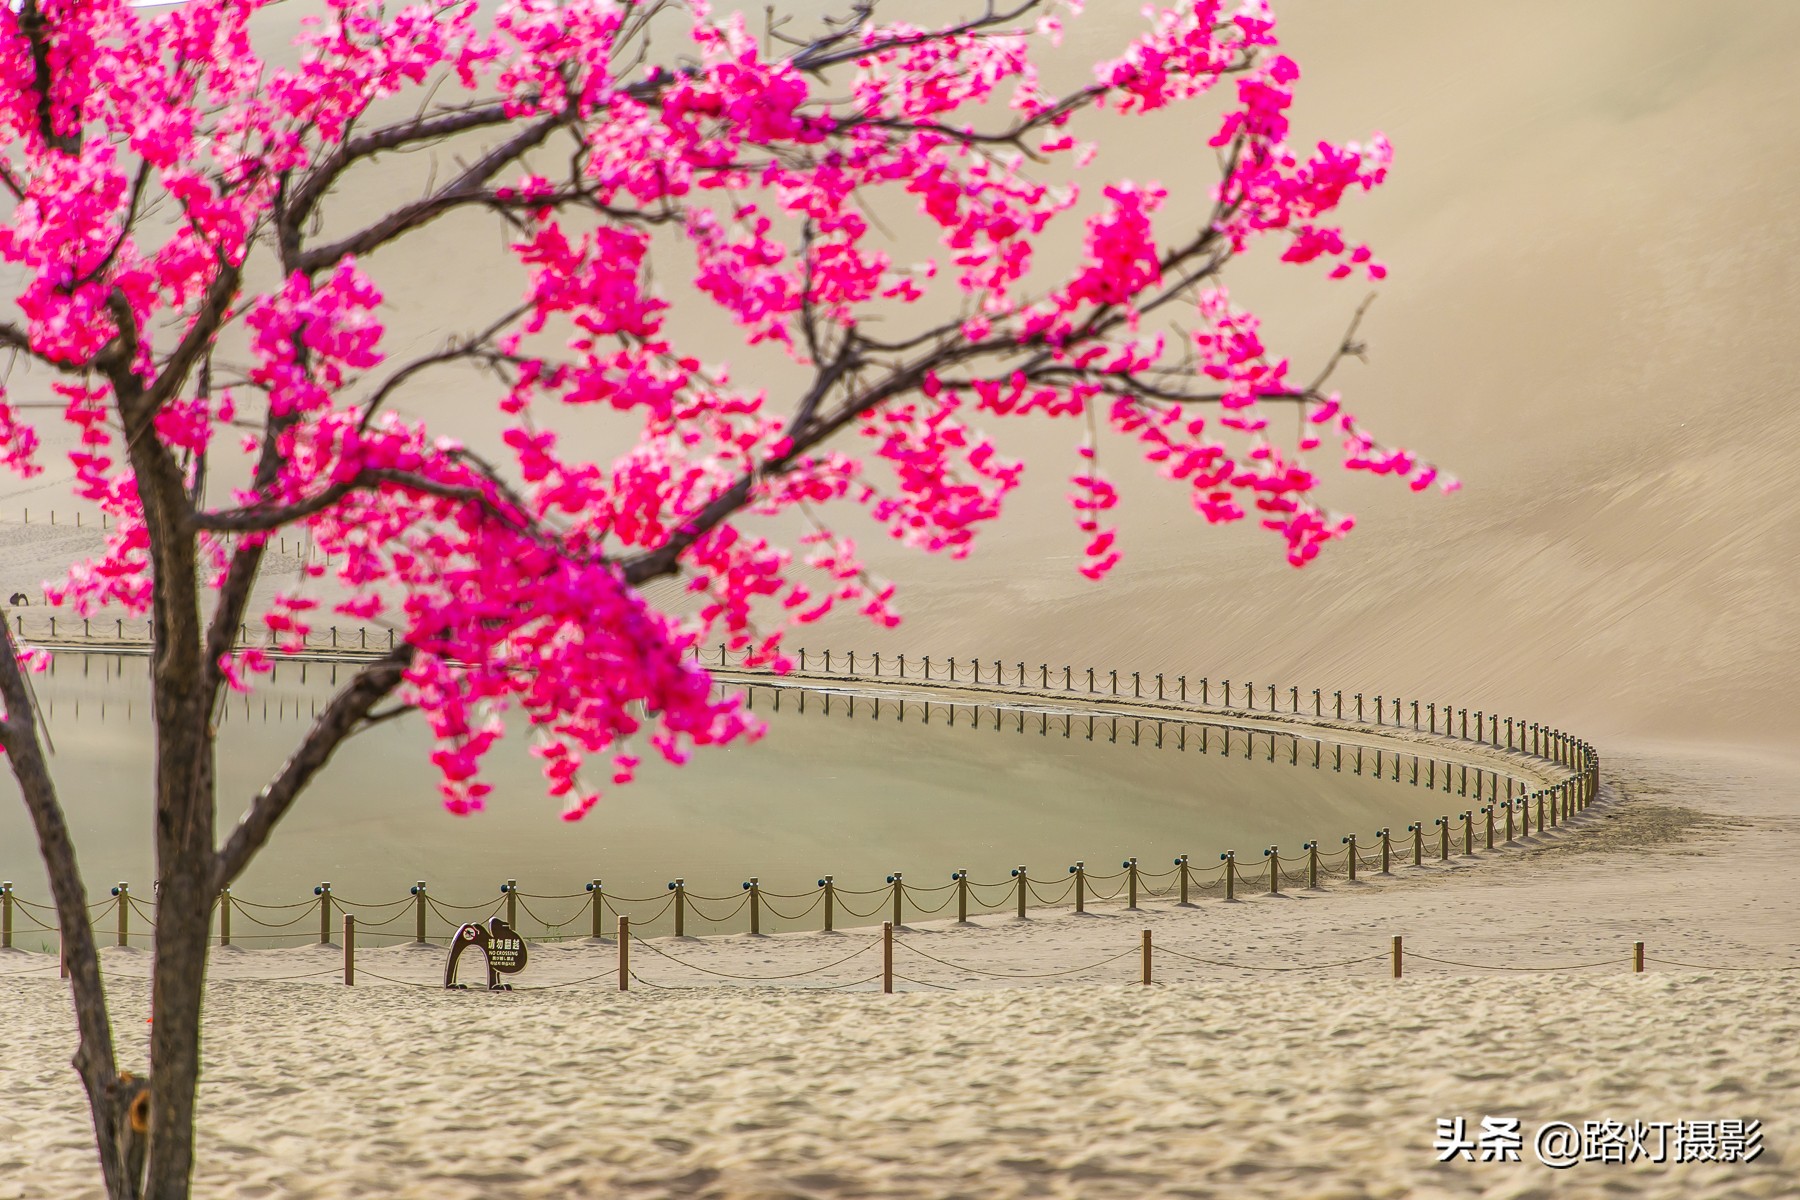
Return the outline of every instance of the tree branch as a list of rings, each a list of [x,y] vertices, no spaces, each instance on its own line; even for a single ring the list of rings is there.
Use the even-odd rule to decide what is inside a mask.
[[[404,643],[359,673],[355,680],[336,695],[279,772],[257,796],[217,854],[213,871],[213,886],[216,891],[232,884],[313,778],[325,767],[338,747],[367,719],[377,705],[399,685],[416,652],[413,646]]]
[[[33,698],[21,670],[9,623],[0,611],[0,697],[6,708],[0,723],[0,745],[16,779],[35,830],[57,910],[63,958],[68,967],[80,1039],[73,1062],[87,1092],[109,1194],[118,1195],[122,1172],[116,1149],[110,1100],[117,1081],[115,1052],[84,883],[70,832],[45,760]]]
[[[213,532],[252,533],[268,532],[329,509],[355,491],[389,484],[448,499],[472,503],[485,503],[489,497],[480,489],[472,486],[447,484],[411,473],[385,468],[373,468],[359,472],[351,478],[334,483],[307,499],[283,506],[250,506],[226,510],[213,510],[196,513],[191,521],[195,529]]]
[[[339,241],[303,252],[295,266],[308,276],[349,256],[365,254],[413,229],[419,228],[460,204],[481,198],[488,183],[505,167],[547,140],[553,132],[574,120],[572,109],[536,120],[470,166],[461,175],[431,196],[395,210],[382,219]]]
[[[346,170],[358,161],[384,152],[427,143],[477,129],[504,124],[514,119],[508,112],[506,101],[496,101],[430,116],[421,116],[386,126],[342,143],[337,151],[307,175],[295,189],[285,208],[284,218],[297,228],[304,223]]]

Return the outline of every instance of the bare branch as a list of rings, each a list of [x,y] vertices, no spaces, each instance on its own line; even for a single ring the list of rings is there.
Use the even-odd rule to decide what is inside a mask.
[[[308,220],[317,206],[348,168],[359,161],[387,151],[425,144],[472,130],[507,123],[514,119],[504,101],[495,101],[427,116],[421,116],[381,128],[347,140],[328,158],[308,174],[294,190],[282,217],[296,229]]]
[[[334,697],[279,772],[256,797],[216,855],[213,873],[214,890],[228,886],[236,879],[312,779],[325,767],[338,747],[362,725],[380,703],[399,685],[416,652],[413,646],[404,643],[357,674],[357,678]]]
[[[458,206],[484,197],[487,185],[505,167],[545,142],[556,129],[566,126],[574,117],[571,111],[567,110],[536,120],[471,165],[463,173],[432,196],[396,210],[366,228],[336,242],[304,252],[295,267],[310,275],[349,256],[365,254],[413,229],[420,227]]]
[[[194,529],[216,532],[247,533],[268,532],[331,508],[353,492],[386,485],[395,486],[448,499],[472,503],[488,503],[488,496],[480,488],[446,484],[407,472],[387,469],[370,469],[331,485],[308,499],[284,506],[255,506],[195,513],[192,522]]]
[[[114,1129],[106,1116],[117,1079],[114,1047],[92,925],[88,917],[86,891],[75,848],[44,754],[36,712],[6,616],[0,611],[0,698],[6,710],[0,722],[0,742],[33,823],[57,911],[62,955],[68,966],[80,1039],[73,1062],[88,1095],[108,1191],[119,1195],[120,1167],[114,1144]]]

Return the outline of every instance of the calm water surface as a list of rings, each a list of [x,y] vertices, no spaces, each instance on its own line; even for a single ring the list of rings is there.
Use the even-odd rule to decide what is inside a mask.
[[[701,913],[725,914],[753,875],[769,893],[808,893],[825,873],[846,889],[876,889],[897,869],[912,886],[940,886],[960,867],[976,882],[1006,880],[1019,864],[1054,888],[1077,859],[1106,874],[1135,854],[1149,871],[1165,871],[1180,852],[1204,870],[1228,847],[1254,868],[1270,844],[1296,855],[1309,837],[1336,851],[1341,836],[1476,807],[1473,797],[1443,793],[1444,766],[1422,760],[1412,785],[1413,758],[1259,732],[1070,714],[1050,708],[926,704],[909,696],[785,691],[756,687],[751,702],[769,730],[759,743],[699,752],[679,770],[648,759],[636,784],[610,792],[583,822],[563,822],[520,738],[509,738],[490,760],[495,792],[485,813],[455,818],[439,806],[423,723],[407,718],[351,740],[336,756],[233,890],[239,898],[273,904],[311,901],[313,885],[330,879],[335,894],[357,904],[400,900],[417,879],[442,903],[489,906],[504,881],[516,878],[534,916],[585,933],[584,884],[600,878],[608,895],[660,899],[677,876],[696,894],[730,901],[695,904],[688,932],[711,931]],[[35,683],[55,744],[53,766],[95,898],[123,879],[144,899],[151,893],[149,689],[142,657],[65,653]],[[219,780],[221,837],[353,667],[286,663],[254,696],[233,698],[222,722]],[[0,871],[27,898],[48,900],[29,822],[15,797],[0,807]],[[846,895],[844,905],[869,912],[877,900]],[[237,937],[269,932],[236,917]],[[773,899],[774,908],[792,912],[805,902]],[[792,925],[765,911],[765,930]],[[404,909],[358,914],[365,924]],[[744,929],[741,912],[716,927]],[[317,937],[316,917],[295,927]],[[411,931],[411,916],[385,929]]]

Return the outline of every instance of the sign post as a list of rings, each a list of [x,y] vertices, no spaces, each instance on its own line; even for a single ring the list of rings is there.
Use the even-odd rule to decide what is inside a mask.
[[[487,968],[487,986],[489,990],[510,990],[510,985],[500,984],[500,974],[515,974],[523,970],[527,961],[527,947],[523,938],[501,918],[497,916],[489,919],[486,926],[476,923],[463,924],[454,935],[446,968],[444,987],[449,988],[467,987],[456,982],[458,962],[463,951],[477,945],[483,952]]]

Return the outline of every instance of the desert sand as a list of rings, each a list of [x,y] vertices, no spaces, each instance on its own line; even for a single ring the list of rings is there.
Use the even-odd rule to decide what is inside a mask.
[[[1800,760],[1766,753],[1633,746],[1617,754],[1605,795],[1572,823],[1514,847],[1315,892],[1121,908],[919,924],[898,933],[896,996],[878,992],[877,931],[656,940],[634,949],[632,991],[616,990],[616,947],[584,941],[537,947],[515,993],[443,992],[440,950],[360,949],[356,986],[344,987],[338,950],[216,951],[210,992],[198,1196],[620,1196],[1788,1196],[1800,1178],[1800,1020],[1791,1004],[1797,827],[1790,806]],[[67,997],[45,955],[0,957],[8,1035],[0,1041],[0,1198],[97,1196],[81,1094],[66,1064],[71,1039]],[[1546,1121],[1762,1120],[1764,1152],[1750,1164],[1582,1164],[1561,1172],[1538,1163],[1436,1162],[1437,1118],[1520,1117],[1528,1134]],[[146,952],[107,949],[124,1055],[143,1052]],[[1139,930],[1153,930],[1156,984],[1137,983]],[[1406,977],[1390,978],[1389,937],[1406,937]],[[1630,973],[1631,943],[1647,942],[1648,971]],[[837,964],[775,985],[726,977],[791,975]]]
[[[1458,497],[1421,500],[1369,481],[1333,485],[1362,522],[1352,540],[1300,574],[1252,533],[1210,530],[1123,460],[1125,564],[1103,588],[1083,583],[1059,465],[1037,471],[1006,526],[963,564],[882,552],[876,567],[906,583],[907,624],[885,641],[850,622],[806,635],[813,645],[965,651],[1453,696],[1554,723],[1596,741],[1606,762],[1608,794],[1577,823],[1528,847],[1310,895],[980,922],[974,929],[923,926],[902,938],[948,961],[1023,973],[1126,958],[1058,981],[996,980],[900,954],[906,995],[741,985],[640,953],[638,972],[672,990],[613,989],[610,945],[541,949],[524,983],[590,982],[498,997],[380,981],[430,982],[438,960],[403,948],[364,952],[355,989],[336,983],[337,955],[317,949],[217,956],[209,1003],[198,1194],[217,1196],[1789,1196],[1800,1190],[1800,1022],[1794,1007],[1800,818],[1793,673],[1800,662],[1800,443],[1785,431],[1800,359],[1800,234],[1790,202],[1800,184],[1800,10],[1763,3],[1434,4],[1291,0],[1278,6],[1307,80],[1298,116],[1307,137],[1388,132],[1400,153],[1392,182],[1357,207],[1353,224],[1394,270],[1364,329],[1371,360],[1340,378],[1349,401],[1384,437],[1419,448],[1467,481]],[[64,991],[38,958],[0,958],[0,1198],[97,1195]],[[1762,1119],[1767,1149],[1750,1165],[1637,1166],[1434,1163],[1436,1117],[1589,1120]],[[867,932],[657,944],[711,970],[769,976],[832,961]],[[1284,348],[1328,353],[1358,297],[1339,290],[1289,299],[1285,274],[1242,282]],[[124,1056],[142,1055],[145,955],[108,950]],[[1159,957],[1156,986],[1131,983],[1139,928],[1159,946],[1227,963],[1295,967],[1367,957],[1353,966],[1265,973]],[[41,579],[60,554],[7,544],[9,586]],[[1123,151],[1121,173],[1155,177],[1173,157],[1152,143]],[[1008,449],[1066,456],[1068,430],[1022,433]],[[1396,933],[1415,955],[1397,983],[1382,956]],[[7,491],[7,529],[40,492]],[[1654,960],[1642,977],[1625,964],[1637,938]]]

